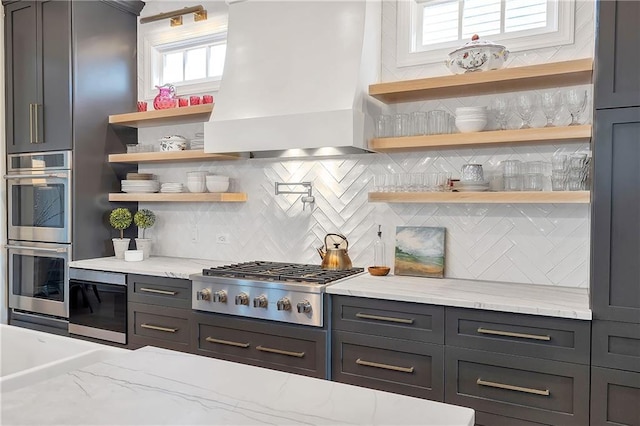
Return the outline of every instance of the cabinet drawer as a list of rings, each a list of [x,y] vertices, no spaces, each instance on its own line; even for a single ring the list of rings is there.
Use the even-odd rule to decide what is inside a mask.
[[[363,333],[373,335],[431,343],[444,344],[444,307],[431,305],[343,296],[332,296],[332,328],[338,330]]]
[[[332,339],[332,380],[339,382],[439,401],[443,401],[444,393],[443,370],[443,347],[439,345],[421,343],[412,341],[406,341],[339,331],[334,331]]]
[[[584,425],[588,423],[589,415],[588,395],[589,383],[589,366],[541,359],[512,356],[496,353],[447,347],[446,354],[445,376],[447,381],[445,391],[445,402],[469,407],[479,411],[542,423],[565,425]]]
[[[326,378],[327,372],[326,364],[327,360],[327,338],[325,330],[317,330],[302,326],[286,326],[249,320],[242,320],[203,314],[195,314],[197,319],[197,354],[294,373],[315,377]]]
[[[527,315],[465,309],[446,308],[446,345],[475,349],[479,349],[508,354],[534,357],[585,364],[589,364],[590,358],[590,321],[585,321]]]
[[[475,426],[553,426],[548,423],[543,423],[533,422],[525,420],[519,419],[487,413],[476,411],[475,414]]]
[[[182,279],[128,274],[129,301],[178,308],[186,308],[191,309],[191,281]]]
[[[640,373],[593,367],[592,371],[591,394],[591,425],[595,426],[608,425],[623,425],[640,426]]]
[[[608,367],[631,371],[640,372],[640,325],[636,324],[605,321],[593,321],[593,347],[592,352],[593,360],[592,364],[597,366]]]
[[[139,347],[151,345],[169,349],[184,351],[189,351],[191,347],[190,342],[190,321],[191,311],[182,309],[168,308],[151,305],[139,304],[130,302],[128,307],[129,321],[129,342],[132,347]]]

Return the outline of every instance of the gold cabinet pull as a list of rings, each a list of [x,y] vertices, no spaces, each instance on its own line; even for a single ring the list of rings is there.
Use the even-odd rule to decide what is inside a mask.
[[[264,347],[260,345],[259,345],[255,348],[260,351],[284,355],[294,357],[300,358],[304,357],[305,353],[306,352],[296,352],[288,351],[272,348]]]
[[[390,317],[373,315],[361,313],[360,312],[356,314],[357,319],[358,318],[376,320],[383,321],[399,323],[408,324],[413,324],[414,320],[413,319],[409,319]]]
[[[389,370],[407,373],[414,373],[414,367],[404,367],[374,362],[363,360],[359,358],[356,360],[356,364],[371,367]]]
[[[550,392],[548,389],[542,390],[517,386],[495,382],[485,381],[479,378],[478,378],[476,382],[478,385],[483,386],[503,389],[521,392],[532,394],[545,396],[549,396]]]
[[[149,288],[140,288],[139,291],[150,293],[160,294],[167,295],[175,296],[177,293],[178,292],[172,291],[168,291],[155,289]]]
[[[214,337],[207,337],[204,339],[208,342],[231,346],[243,348],[248,348],[250,345],[250,343],[242,343],[225,340],[213,338]]]
[[[552,339],[549,335],[538,335],[519,333],[506,331],[486,329],[481,327],[477,328],[477,333],[486,334],[504,336],[536,340],[549,341]]]
[[[29,105],[29,129],[30,143],[32,144],[34,143],[33,134],[33,109],[34,105],[35,104],[31,103]]]
[[[170,328],[148,324],[144,323],[140,325],[142,328],[149,329],[166,332],[174,333],[178,331],[178,328]]]

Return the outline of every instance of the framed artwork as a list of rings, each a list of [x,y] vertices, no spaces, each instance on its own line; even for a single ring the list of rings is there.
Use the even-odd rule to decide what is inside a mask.
[[[445,227],[423,227],[401,226],[396,228],[395,264],[394,275],[400,275],[439,278],[444,278],[445,256]]]

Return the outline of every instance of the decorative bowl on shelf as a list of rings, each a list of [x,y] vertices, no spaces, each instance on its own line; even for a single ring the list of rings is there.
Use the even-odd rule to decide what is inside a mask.
[[[376,276],[386,276],[390,272],[390,268],[389,267],[381,266],[370,266],[372,267],[368,267],[368,271],[371,275]]]
[[[176,151],[185,150],[187,146],[187,139],[181,136],[177,135],[170,136],[165,136],[159,140],[160,144],[160,151]]]
[[[449,58],[444,62],[452,73],[457,74],[480,71],[484,71],[502,68],[507,60],[509,53],[505,46],[488,41],[481,41],[478,35],[474,35],[471,41],[465,44],[461,47],[449,53]]]

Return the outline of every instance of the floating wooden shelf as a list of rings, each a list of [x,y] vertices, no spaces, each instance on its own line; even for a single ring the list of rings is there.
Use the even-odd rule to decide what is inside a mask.
[[[373,192],[369,193],[369,202],[375,202],[398,203],[503,203],[507,204],[512,203],[537,203],[541,204],[584,203],[590,203],[590,191],[560,191],[556,192],[548,191],[527,192],[523,191],[521,192],[399,192],[395,193],[385,192]]]
[[[387,104],[443,98],[476,96],[487,94],[529,90],[585,84],[591,83],[592,78],[593,62],[591,58],[575,60],[487,71],[420,79],[391,82],[369,85],[369,94]]]
[[[239,154],[212,154],[204,153],[203,150],[186,150],[182,151],[156,152],[131,153],[117,154],[109,154],[108,159],[109,163],[148,163],[171,162],[203,161],[234,160],[244,158]]]
[[[571,142],[588,141],[591,137],[592,125],[580,125],[578,126],[553,127],[491,131],[481,132],[418,136],[391,138],[382,138],[372,139],[369,144],[369,148],[374,151],[382,152],[405,151],[441,148],[468,148],[476,146],[501,145],[514,145],[550,142]]]
[[[109,193],[109,201],[147,202],[247,202],[247,193]]]
[[[112,115],[109,116],[109,123],[112,124],[138,128],[203,122],[208,120],[213,109],[213,104],[203,104],[186,107],[179,107],[161,110],[155,110],[143,112],[137,112]]]

